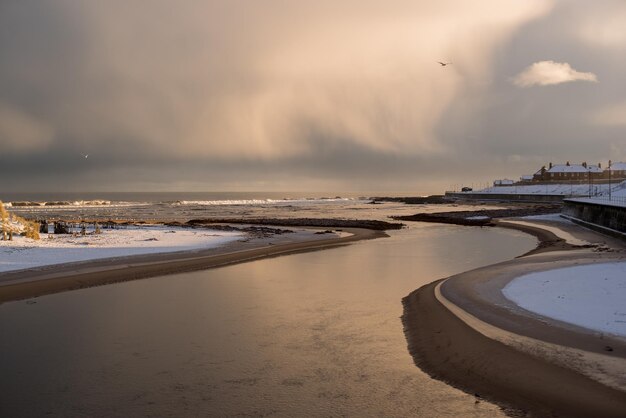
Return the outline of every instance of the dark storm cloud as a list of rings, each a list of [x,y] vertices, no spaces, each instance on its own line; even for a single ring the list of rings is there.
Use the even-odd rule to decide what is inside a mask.
[[[599,159],[607,150],[622,150],[620,116],[626,100],[620,77],[625,69],[617,52],[625,46],[620,29],[607,29],[597,23],[609,20],[611,9],[623,9],[618,2],[557,2],[553,9],[551,1],[492,0],[474,4],[449,0],[435,3],[398,0],[389,5],[374,1],[267,2],[225,1],[36,1],[20,0],[0,3],[0,190],[72,187],[78,189],[190,188],[197,190],[236,189],[418,189],[419,182],[431,182],[431,191],[458,178],[520,175],[548,159]],[[520,89],[511,79],[537,61],[567,63],[577,70],[597,74],[599,83],[578,83]],[[448,58],[455,63],[443,69],[435,62]]]

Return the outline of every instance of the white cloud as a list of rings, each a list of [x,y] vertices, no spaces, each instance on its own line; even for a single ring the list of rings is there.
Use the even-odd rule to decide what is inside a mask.
[[[527,68],[513,79],[513,83],[519,87],[529,87],[535,85],[545,86],[546,85],[552,85],[576,81],[583,81],[598,82],[597,77],[594,73],[588,72],[580,72],[575,70],[567,63],[560,63],[549,60],[550,61],[542,61],[534,63]]]

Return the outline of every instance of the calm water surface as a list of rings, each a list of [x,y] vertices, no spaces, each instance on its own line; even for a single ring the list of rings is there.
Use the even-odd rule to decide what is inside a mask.
[[[407,350],[400,317],[402,313],[401,298],[425,283],[462,271],[514,257],[534,247],[535,239],[515,231],[414,223],[409,229],[393,232],[391,238],[362,242],[336,249],[286,256],[216,269],[81,290],[24,301],[0,304],[0,416],[15,417],[46,416],[173,416],[421,416],[425,417],[502,416],[498,408],[485,402],[475,404],[474,398],[428,377],[415,366]]]

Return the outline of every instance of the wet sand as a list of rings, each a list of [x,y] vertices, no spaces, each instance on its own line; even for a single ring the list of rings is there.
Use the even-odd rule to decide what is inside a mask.
[[[618,362],[622,367],[626,362],[626,342],[589,332],[583,329],[543,318],[524,311],[502,297],[499,292],[502,286],[521,273],[581,263],[623,259],[618,241],[602,242],[619,251],[599,253],[597,247],[579,248],[540,228],[510,224],[499,225],[531,233],[541,240],[538,248],[517,259],[453,276],[442,285],[441,281],[429,284],[413,292],[403,300],[404,308],[403,322],[410,352],[418,366],[432,376],[475,395],[478,403],[482,398],[498,403],[512,416],[530,411],[534,416],[625,416],[626,406],[625,382],[620,382],[618,377],[610,381],[612,388],[593,379],[587,363],[572,364],[579,352],[545,353],[549,348],[535,344],[529,347],[535,340],[592,353]],[[310,241],[298,241],[285,236],[234,243],[209,250],[137,256],[45,267],[0,274],[0,302],[14,300],[104,284],[216,267],[263,258],[344,245],[354,241],[385,236],[384,232],[359,229],[345,230],[355,235],[341,238],[323,238]],[[442,301],[455,306],[492,326],[526,338],[526,348],[514,347],[510,340],[507,344],[478,330],[466,319],[459,319]],[[580,229],[581,234],[604,240],[603,236]],[[601,365],[596,374],[601,376],[603,372]]]
[[[316,234],[315,238],[298,237],[288,234],[265,238],[242,240],[211,249],[121,257],[47,266],[25,270],[0,273],[0,303],[100,285],[218,267],[264,258],[322,249],[344,245],[360,240],[388,236],[382,231],[355,228],[342,230],[352,235],[341,237],[335,235],[331,238]]]
[[[524,310],[505,298],[500,291],[511,279],[526,273],[580,264],[624,260],[624,243],[572,225],[559,225],[591,243],[587,246],[574,246],[542,228],[539,222],[536,227],[501,222],[500,226],[517,229],[533,234],[541,241],[537,249],[513,260],[463,273],[425,286],[413,292],[403,300],[404,307],[403,322],[409,349],[417,365],[432,376],[477,396],[477,400],[484,398],[499,404],[511,415],[554,416],[574,417],[579,416],[611,417],[626,416],[626,340],[543,317]]]

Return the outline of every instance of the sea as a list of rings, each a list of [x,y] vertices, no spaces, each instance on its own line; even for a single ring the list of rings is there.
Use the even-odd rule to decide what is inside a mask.
[[[15,417],[51,416],[56,417],[484,417],[505,416],[497,406],[431,378],[414,364],[404,335],[402,298],[421,286],[441,278],[518,256],[536,246],[536,239],[515,230],[406,222],[406,228],[388,232],[390,237],[364,241],[337,248],[282,256],[213,269],[101,286],[0,304],[0,416]],[[218,217],[332,217],[389,220],[389,215],[467,209],[460,205],[407,205],[395,202],[371,204],[371,195],[345,194],[203,193],[125,194],[0,196],[6,202],[11,202],[10,210],[31,217],[106,217],[131,220]],[[19,206],[28,200],[38,205]]]
[[[372,198],[379,196],[398,196],[398,194],[371,193],[367,194],[350,192],[334,193],[262,192],[170,192],[160,193],[142,192],[60,193],[0,193],[0,199],[9,210],[28,219],[41,220],[61,220],[106,219],[125,221],[177,221],[181,222],[201,218],[223,218],[227,217],[244,218],[275,217],[286,218],[303,217],[318,218],[387,219],[389,215],[407,213],[414,210],[401,203],[389,203],[382,205],[372,205]]]

